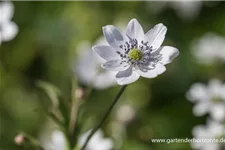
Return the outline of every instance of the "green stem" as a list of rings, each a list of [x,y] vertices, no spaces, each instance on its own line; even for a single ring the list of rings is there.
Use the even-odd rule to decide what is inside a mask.
[[[107,118],[113,108],[117,102],[124,91],[126,89],[127,85],[124,85],[120,90],[119,92],[114,99],[112,103],[108,109],[106,113],[103,117],[101,121],[92,131],[89,135],[84,144],[82,148],[81,149],[81,150],[85,150],[86,147],[89,141],[97,130],[99,129]]]
[[[38,140],[32,136],[24,132],[21,132],[30,143],[30,144],[39,150],[44,150],[44,148],[43,148]]]
[[[77,83],[76,79],[72,79],[72,85],[71,96],[72,100],[71,105],[70,120],[69,127],[69,131],[72,137],[73,132],[75,128],[76,123],[78,115],[79,106],[80,104],[79,105],[79,100],[76,95],[76,85],[77,87],[76,83]]]

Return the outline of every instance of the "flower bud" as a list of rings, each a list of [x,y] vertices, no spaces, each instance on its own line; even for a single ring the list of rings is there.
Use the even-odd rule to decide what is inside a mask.
[[[26,137],[22,134],[18,134],[14,139],[15,143],[20,146],[21,145],[23,145],[26,140]]]

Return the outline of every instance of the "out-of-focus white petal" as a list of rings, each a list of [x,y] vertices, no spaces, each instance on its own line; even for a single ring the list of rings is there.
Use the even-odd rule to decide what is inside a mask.
[[[221,97],[220,92],[223,87],[223,85],[222,81],[221,81],[217,79],[212,79],[212,81],[211,79],[208,85],[208,86],[210,93],[208,94],[211,94],[210,97],[215,98],[216,97],[220,97],[220,95]]]
[[[140,76],[139,74],[134,71],[133,70],[132,66],[129,67],[129,68],[123,71],[119,71],[116,76],[117,83],[120,85],[124,85],[132,83],[136,81]]]
[[[113,71],[104,71],[102,72],[97,75],[96,76],[93,81],[93,87],[97,89],[105,89],[113,86],[117,84],[116,83],[115,77],[117,72]]]
[[[146,36],[148,40],[150,47],[151,45],[154,50],[155,50],[159,48],[163,42],[165,38],[165,35],[167,31],[167,27],[165,26],[161,23],[160,23],[156,25],[146,33]]]
[[[135,109],[131,106],[129,104],[125,104],[121,106],[120,106],[117,112],[116,113],[116,119],[121,123],[127,123],[133,119],[135,117],[136,113]]]
[[[128,24],[126,31],[126,35],[127,35],[132,39],[137,39],[139,41],[143,40],[144,36],[144,32],[142,27],[139,22],[135,19],[132,19]]]
[[[100,130],[98,130],[93,136],[90,140],[85,150],[109,150],[113,148],[113,143],[111,139],[107,138],[103,138],[103,132]],[[79,138],[78,143],[82,147],[85,142],[88,136],[91,132],[91,130],[89,130],[89,131],[85,133]]]
[[[208,136],[206,130],[205,126],[201,125],[199,125],[195,127],[192,129],[192,132],[193,136],[200,139],[200,138],[204,138]]]
[[[102,66],[103,68],[108,70],[115,71],[121,71],[127,69],[129,66],[130,65],[125,62],[121,62],[123,61],[120,59],[114,59],[116,60],[112,60],[105,62]]]
[[[13,3],[8,1],[9,2],[1,2],[0,5],[0,16],[1,14],[0,19],[0,23],[7,22],[11,20],[13,16],[14,12],[14,7]]]
[[[198,101],[205,101],[209,100],[208,94],[208,90],[204,84],[198,83],[196,83],[192,85],[190,89],[187,93],[187,99],[193,102]]]
[[[207,33],[204,35],[199,39],[194,41],[192,45],[192,50],[193,54],[196,58],[196,60],[200,63],[204,64],[209,65],[218,61],[219,60],[225,61],[225,52],[224,54],[225,48],[225,38],[218,35],[214,33]]]
[[[195,139],[199,139],[205,140],[201,142],[202,141],[191,143],[191,145],[194,149],[203,150],[220,150],[221,146],[222,143],[219,142],[205,141],[206,139],[217,139],[224,135],[225,133],[225,129],[224,125],[212,119],[208,119],[207,124],[205,126],[201,125],[197,126],[193,128],[192,133]]]
[[[212,138],[213,137],[221,137],[219,136],[225,134],[225,126],[221,123],[213,119],[209,118],[207,121],[207,125],[208,131]]]
[[[225,101],[225,84],[223,84],[222,88],[220,90],[220,94],[222,99]]]
[[[90,48],[88,49],[83,50],[85,51],[80,51],[84,53],[82,55],[76,63],[75,69],[75,73],[77,76],[79,81],[80,81],[85,84],[90,85],[93,83],[95,77],[97,76],[98,72],[98,68],[100,68],[101,63],[96,60],[95,53]]]
[[[179,54],[179,52],[177,48],[169,46],[163,46],[161,47],[155,52],[152,54],[158,54],[162,55],[162,59],[159,61],[161,62],[165,65],[172,62],[172,60],[178,56]]]
[[[93,50],[100,56],[104,59],[108,61],[114,59],[116,59],[121,58],[119,56],[113,48],[112,50],[112,47],[105,45],[97,45],[93,47]]]
[[[40,139],[41,145],[42,147],[47,150],[66,150],[66,142],[64,134],[60,130],[56,130],[52,132],[50,137],[46,137],[48,136],[46,135],[40,138],[42,139]]]
[[[191,20],[191,19],[195,19],[198,15],[200,12],[202,5],[202,1],[190,1],[182,0],[180,1],[175,1],[171,2],[173,8],[177,11],[177,15],[182,19]]]
[[[211,105],[209,103],[205,102],[200,102],[196,104],[193,108],[193,114],[196,116],[203,116],[204,115],[209,111],[210,107],[209,105]]]
[[[0,32],[2,40],[3,41],[9,41],[11,40],[17,35],[18,31],[18,26],[13,22],[5,22],[1,24],[1,28]]]
[[[114,47],[115,48],[117,49],[115,50],[120,50],[120,45],[124,45],[125,42],[129,42],[129,38],[126,36],[128,35],[126,35],[118,29],[112,25],[108,25],[104,27],[103,28],[103,33],[106,39],[110,46]],[[121,52],[123,52],[122,50]]]
[[[219,103],[217,104],[213,104],[215,105],[211,106],[210,113],[211,117],[216,120],[219,121],[224,121],[225,119],[225,103]]]
[[[142,77],[149,78],[154,78],[166,71],[166,67],[163,65],[158,63],[155,67],[156,68],[150,69],[144,68],[140,68],[140,70],[136,70],[138,74],[142,76]]]
[[[83,42],[79,44],[77,48],[80,52],[78,53],[79,55],[79,60],[75,62],[75,69],[74,71],[77,76],[78,80],[82,83],[86,85],[90,85],[97,89],[103,89],[108,88],[114,85],[116,85],[116,81],[115,78],[116,72],[105,70],[104,69],[100,67],[103,62],[104,64],[105,60],[99,56],[95,52],[91,50],[90,44],[86,42]]]
[[[52,141],[54,144],[54,145],[55,148],[53,149],[58,150],[65,150],[66,148],[66,143],[64,135],[61,131],[54,131],[52,135]]]

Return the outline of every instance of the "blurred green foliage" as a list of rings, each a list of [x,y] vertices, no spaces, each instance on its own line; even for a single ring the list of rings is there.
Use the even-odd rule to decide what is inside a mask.
[[[62,93],[60,99],[66,104],[71,100],[71,82],[73,63],[77,52],[76,45],[85,40],[94,43],[96,39],[102,35],[102,26],[121,21],[126,23],[133,18],[137,18],[144,28],[146,32],[154,25],[160,22],[164,23],[168,29],[166,39],[163,45],[170,45],[178,48],[180,52],[179,57],[169,64],[165,73],[154,79],[146,79],[142,78],[133,84],[129,85],[116,107],[118,107],[124,103],[131,103],[137,110],[136,119],[127,125],[127,133],[123,141],[122,150],[190,150],[190,146],[186,143],[181,144],[151,143],[151,138],[191,138],[191,129],[196,125],[204,122],[204,117],[198,119],[192,115],[192,104],[186,100],[185,95],[191,84],[197,81],[205,82],[212,78],[216,78],[225,79],[224,72],[225,74],[224,65],[210,66],[204,66],[197,64],[190,52],[190,45],[193,39],[197,38],[209,31],[217,32],[221,35],[225,36],[225,27],[224,29],[225,17],[225,2],[218,2],[209,7],[211,2],[202,2],[204,3],[197,18],[193,20],[187,20],[180,18],[172,8],[167,7],[159,13],[153,13],[149,5],[156,3],[161,6],[160,2],[109,2],[41,2],[13,2],[15,6],[15,13],[13,19],[19,27],[19,33],[15,39],[9,42],[3,43],[0,48],[0,150],[8,150],[33,149],[29,147],[20,147],[15,145],[13,140],[17,133],[22,130],[34,136],[38,137],[39,133],[47,118],[43,112],[50,107],[51,103],[45,93],[36,86],[36,81],[41,80],[49,82],[53,84],[60,89]],[[84,131],[96,125],[106,110],[112,99],[119,89],[119,85],[105,90],[93,90],[88,98],[82,105],[79,120],[80,131]],[[111,125],[115,117],[115,112],[113,112],[103,128],[108,136],[112,135]]]

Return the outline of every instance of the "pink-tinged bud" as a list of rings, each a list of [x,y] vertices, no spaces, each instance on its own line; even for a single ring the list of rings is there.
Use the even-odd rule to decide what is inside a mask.
[[[20,146],[21,145],[23,145],[26,140],[26,137],[22,134],[18,134],[14,139],[15,143]]]

